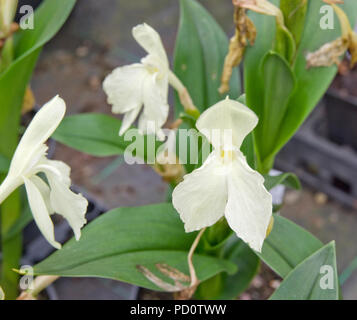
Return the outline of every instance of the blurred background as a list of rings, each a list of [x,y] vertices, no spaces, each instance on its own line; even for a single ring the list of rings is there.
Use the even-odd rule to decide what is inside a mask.
[[[302,191],[286,190],[282,214],[310,231],[323,242],[336,241],[339,272],[347,276],[357,262],[357,204],[357,69],[349,71],[346,64],[342,63],[338,75],[325,97],[298,133],[281,152],[277,159],[277,169],[295,172],[301,179],[304,186]],[[88,112],[111,113],[101,86],[104,77],[116,67],[138,61],[144,54],[131,35],[132,27],[145,21],[160,33],[169,57],[172,61],[179,16],[179,4],[177,0],[131,1],[127,0],[79,0],[70,18],[62,30],[45,48],[37,65],[31,85],[38,105],[42,105],[58,93],[66,100],[69,114]],[[150,167],[143,165],[128,165],[120,158],[113,157],[103,159],[85,155],[56,143],[55,158],[67,162],[72,168],[72,177],[75,184],[93,199],[94,205],[104,209],[127,206],[136,206],[165,201],[166,185]],[[109,280],[93,279],[59,279],[52,294],[52,298],[69,299],[123,299],[144,298],[159,298],[163,296]],[[255,278],[249,290],[237,298],[242,299],[266,299],[279,284],[281,280],[266,267],[262,266],[260,274]],[[202,4],[212,13],[230,37],[233,33],[233,14],[231,1],[201,0]],[[357,299],[357,271],[342,286],[344,299]],[[41,0],[23,0],[22,4],[38,4]]]

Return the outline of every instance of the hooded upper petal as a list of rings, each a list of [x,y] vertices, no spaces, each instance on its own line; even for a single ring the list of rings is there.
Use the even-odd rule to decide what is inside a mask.
[[[174,190],[172,196],[173,205],[178,212],[185,225],[186,232],[195,231],[214,224],[224,215],[225,208],[227,201],[227,187],[225,169],[220,161],[219,156],[216,152],[212,152],[201,167],[184,176],[184,181],[179,184]]]
[[[224,148],[240,147],[245,137],[254,129],[258,122],[258,119],[255,113],[250,109],[244,105],[234,100],[227,99],[228,98],[219,102],[208,109],[203,113],[201,115],[196,124],[199,131],[205,135],[215,148]]]
[[[227,177],[228,183],[228,200],[225,212],[225,216],[230,227],[236,232],[237,236],[249,244],[250,247],[259,252],[260,252],[264,241],[272,213],[272,195],[264,188],[264,178],[257,172],[251,169],[247,163],[245,158],[241,152],[237,151],[235,154],[235,159],[232,163],[231,172]]]
[[[35,183],[29,179],[25,178],[25,185],[29,203],[34,219],[41,232],[48,242],[57,249],[61,249],[61,244],[55,241],[54,228],[53,224],[51,219],[44,199],[39,189],[37,188]]]
[[[125,113],[130,111],[139,112],[143,102],[142,88],[144,80],[149,74],[146,68],[141,64],[132,64],[132,65],[120,67],[113,70],[112,73],[107,76],[103,83],[103,88],[107,96],[108,103],[112,105],[112,113]]]
[[[22,175],[25,169],[28,170],[37,163],[46,152],[47,148],[44,144],[57,128],[65,115],[66,107],[64,100],[57,96],[56,96],[42,107],[37,113],[26,130],[17,148],[11,162],[9,173],[10,176]]]
[[[133,28],[132,32],[135,39],[149,54],[154,60],[156,56],[156,63],[163,64],[164,67],[168,68],[168,60],[165,49],[162,43],[160,35],[150,26],[145,23],[137,26]]]

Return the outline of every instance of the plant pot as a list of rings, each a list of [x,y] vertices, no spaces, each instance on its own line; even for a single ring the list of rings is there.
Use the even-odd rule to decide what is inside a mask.
[[[327,119],[327,124],[328,136],[330,140],[340,145],[348,145],[357,150],[357,98],[352,96],[347,95],[343,95],[334,89],[330,89],[326,94],[324,98],[325,102],[326,111]]]

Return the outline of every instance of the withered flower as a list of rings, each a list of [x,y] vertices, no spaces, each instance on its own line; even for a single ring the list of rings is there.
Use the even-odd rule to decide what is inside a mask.
[[[236,27],[234,36],[230,39],[229,50],[225,60],[221,81],[221,86],[218,91],[222,94],[229,91],[229,82],[231,78],[233,68],[239,65],[244,55],[245,50],[249,40],[251,45],[254,45],[255,40],[256,36],[256,29],[253,23],[246,14],[246,9],[235,5],[234,16],[234,22]]]
[[[350,67],[352,68],[357,62],[357,34],[353,30],[346,14],[341,8],[336,5],[336,3],[342,3],[339,1],[325,0],[325,2],[332,6],[338,17],[341,25],[342,35],[337,39],[325,44],[316,51],[311,53],[308,53],[306,57],[307,64],[307,68],[316,67],[326,67],[330,66],[334,64],[339,65],[340,61],[340,58],[348,49],[351,55]]]

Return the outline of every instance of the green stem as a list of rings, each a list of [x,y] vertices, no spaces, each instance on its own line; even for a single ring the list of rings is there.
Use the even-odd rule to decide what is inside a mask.
[[[11,35],[6,41],[4,46],[0,52],[0,73],[2,72],[9,67],[13,60],[14,52],[14,47],[13,38]]]
[[[17,189],[2,205],[1,210],[1,241],[2,253],[1,280],[1,284],[6,294],[6,298],[11,300],[16,299],[18,292],[18,274],[13,271],[13,268],[19,269],[21,255],[22,253],[22,234],[17,234],[10,238],[6,239],[6,236],[16,222],[20,215],[21,210],[20,207],[20,194]]]
[[[22,250],[22,233],[17,233],[13,235],[11,233],[21,214],[21,204],[20,191],[16,190],[3,202],[2,202],[0,214],[1,228],[1,244],[2,258],[0,274],[0,284],[5,291],[6,299],[12,300],[17,298],[18,294],[18,285],[19,275],[12,270],[15,269],[19,269]],[[1,151],[6,158],[11,159],[18,142],[19,123],[22,101],[18,109],[18,110],[12,117],[14,124],[9,130],[2,128],[0,147]],[[0,67],[0,71],[2,71],[10,65],[13,59],[13,38],[9,37],[6,42],[1,53]],[[9,124],[10,120],[9,119],[3,123]],[[5,177],[1,175],[0,180],[1,182]]]

